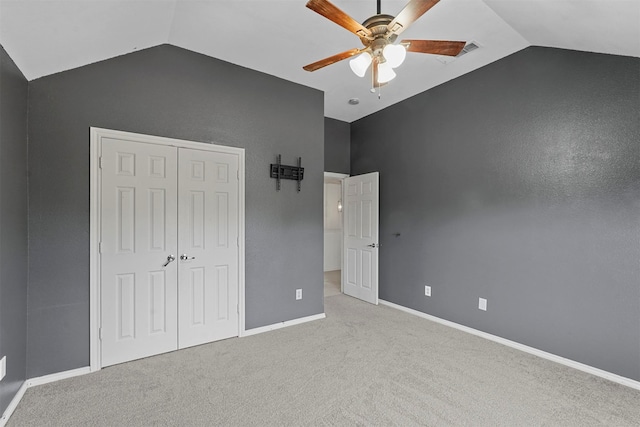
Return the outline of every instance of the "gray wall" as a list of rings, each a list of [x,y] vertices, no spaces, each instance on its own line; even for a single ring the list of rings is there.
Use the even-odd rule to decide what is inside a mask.
[[[381,174],[381,203],[380,298],[640,381],[640,59],[636,58],[532,47],[356,122],[352,123],[352,175],[378,170]],[[488,298],[488,312],[478,311],[478,297]],[[433,297],[424,297],[424,285],[431,285]]]
[[[350,174],[350,124],[339,120],[328,118],[324,118],[324,142],[325,146],[324,151],[324,167],[326,172],[332,172]]]
[[[323,94],[318,91],[175,47],[164,45],[32,81],[29,85],[29,159],[31,171],[29,194],[30,260],[27,376],[32,377],[88,366],[89,359],[89,126],[100,127],[246,148],[246,328],[253,328],[323,312],[322,203],[324,156],[323,127]],[[284,181],[280,192],[275,191],[275,181],[269,177],[269,166],[280,153],[285,164],[293,164],[297,156],[302,156],[305,175],[301,192],[297,194],[294,181]],[[295,288],[303,288],[304,300],[295,302]]]
[[[26,378],[27,282],[27,106],[28,86],[27,81],[1,45],[0,48],[0,357],[7,356],[7,375],[0,383],[0,415],[3,413]]]

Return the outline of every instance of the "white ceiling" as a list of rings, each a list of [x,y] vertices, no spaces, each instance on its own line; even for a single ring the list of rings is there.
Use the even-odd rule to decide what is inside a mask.
[[[168,43],[324,91],[326,116],[351,122],[532,45],[543,46],[640,57],[640,0],[442,0],[402,34],[401,38],[473,41],[482,48],[452,61],[444,61],[432,55],[409,53],[404,64],[396,70],[398,77],[382,89],[381,98],[371,93],[369,78],[357,78],[350,70],[347,60],[311,73],[301,70],[304,65],[361,45],[356,36],[305,7],[305,0],[0,0],[0,42],[29,80],[161,44]],[[360,23],[375,13],[376,0],[331,0]],[[409,0],[382,0],[382,13],[396,15]],[[346,102],[351,98],[360,98],[360,104],[354,107]]]

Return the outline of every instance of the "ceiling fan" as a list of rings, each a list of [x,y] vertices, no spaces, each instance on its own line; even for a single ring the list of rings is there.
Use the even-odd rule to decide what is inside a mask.
[[[398,44],[394,44],[398,36],[420,17],[441,0],[411,0],[396,17],[389,15],[381,14],[381,0],[377,0],[377,14],[370,17],[360,24],[339,8],[327,0],[310,0],[305,6],[351,32],[360,38],[365,48],[354,48],[307,65],[302,68],[311,72],[351,57],[360,55],[350,61],[351,68],[358,77],[363,77],[371,64],[373,88],[377,88],[387,83],[397,75],[392,69],[399,66],[404,60],[407,52],[413,52],[452,56],[459,55],[467,42],[459,41],[425,40],[416,40],[404,39]]]

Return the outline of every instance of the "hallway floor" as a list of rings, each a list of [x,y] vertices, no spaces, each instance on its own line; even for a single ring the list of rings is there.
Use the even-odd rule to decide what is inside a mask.
[[[329,271],[324,273],[324,297],[332,296],[341,294],[341,270],[337,270],[335,271]]]

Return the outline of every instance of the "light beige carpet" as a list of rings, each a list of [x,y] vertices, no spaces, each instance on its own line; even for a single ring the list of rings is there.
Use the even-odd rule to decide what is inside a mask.
[[[182,426],[361,425],[400,426],[424,425],[431,426],[637,426],[640,421],[640,392],[384,306],[373,306],[343,295],[325,298],[327,318],[245,338],[223,341],[107,368],[95,373],[29,389],[9,422],[9,426],[134,426],[160,425]]]

